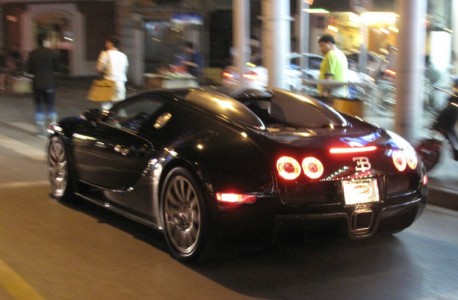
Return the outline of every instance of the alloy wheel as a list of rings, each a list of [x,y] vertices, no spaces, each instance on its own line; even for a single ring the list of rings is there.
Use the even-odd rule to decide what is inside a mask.
[[[171,178],[166,188],[163,206],[164,212],[164,223],[167,236],[174,249],[182,256],[191,255],[197,247],[201,231],[202,222],[201,215],[201,208],[199,202],[198,195],[195,188],[189,179],[181,175],[177,175]]]
[[[65,195],[67,189],[68,183],[68,162],[65,150],[63,143],[60,138],[56,137],[52,137],[49,144],[48,153],[48,177],[51,184],[52,194],[55,197],[59,199]]]

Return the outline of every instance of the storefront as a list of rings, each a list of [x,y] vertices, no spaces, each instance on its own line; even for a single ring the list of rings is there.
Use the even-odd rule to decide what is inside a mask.
[[[115,12],[114,2],[81,1],[77,3],[63,2],[45,2],[17,3],[17,0],[3,5],[3,47],[8,51],[18,51],[22,59],[26,59],[29,52],[36,48],[36,36],[40,33],[46,33],[48,37],[47,46],[54,50],[59,54],[62,73],[76,76],[93,74],[95,64],[98,54],[103,48],[103,42],[106,35],[114,34]],[[97,12],[104,11],[104,19],[97,18]]]
[[[315,1],[308,11],[311,17],[310,30],[311,34],[310,45],[310,52],[319,53],[318,45],[316,45],[316,38],[324,33],[330,33],[334,35],[340,48],[349,53],[359,52],[362,44],[366,50],[374,55],[389,56],[393,50],[398,47],[399,18],[396,12],[395,1],[342,1],[330,3],[330,1]],[[451,0],[442,0],[438,1],[428,1],[428,15],[425,24],[427,34],[426,38],[425,53],[430,56],[433,64],[443,69],[448,69],[452,61],[452,43],[454,34],[452,28],[451,20],[452,4]]]

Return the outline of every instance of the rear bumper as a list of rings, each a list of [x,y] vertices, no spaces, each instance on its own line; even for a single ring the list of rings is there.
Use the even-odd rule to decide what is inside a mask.
[[[226,235],[234,237],[242,237],[268,239],[275,238],[283,230],[306,230],[330,226],[347,233],[350,238],[356,239],[367,238],[377,233],[394,233],[409,227],[421,214],[426,206],[426,194],[403,202],[391,205],[375,204],[369,205],[325,207],[286,208],[281,204],[279,199],[274,197],[264,199],[263,204],[258,203],[241,207],[234,207],[218,211],[214,220],[219,229]]]
[[[378,232],[396,232],[408,227],[420,216],[424,209],[426,203],[420,197],[412,201],[400,204],[380,208],[375,206],[373,207],[355,207],[344,212],[320,214],[275,215],[275,232],[279,232],[282,229],[291,229],[295,230],[299,228],[306,229],[329,225],[335,223],[343,230],[347,232],[349,237],[356,239],[369,237]]]

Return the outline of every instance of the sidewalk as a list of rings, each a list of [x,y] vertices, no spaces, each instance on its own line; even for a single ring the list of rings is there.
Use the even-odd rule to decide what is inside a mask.
[[[458,161],[454,161],[451,156],[451,150],[446,147],[442,153],[441,161],[429,174],[429,203],[438,206],[458,211]],[[60,118],[71,116],[76,116],[86,109],[97,107],[97,103],[86,100],[86,95],[92,80],[91,78],[64,78],[59,80],[59,86],[56,92],[56,107]],[[21,120],[34,124],[31,113],[24,114],[24,109],[32,112],[32,102],[31,95],[10,95],[0,94],[0,97],[13,97],[17,99],[11,107],[8,107],[9,111],[8,119]],[[381,117],[372,112],[369,105],[364,105],[364,119],[369,122],[379,125],[380,127],[392,130],[394,126],[394,118]],[[431,116],[426,113],[422,119],[423,127],[419,129],[422,135],[427,135],[429,127],[431,123]],[[134,91],[134,87],[128,87],[128,94]],[[24,105],[31,106],[26,109]]]

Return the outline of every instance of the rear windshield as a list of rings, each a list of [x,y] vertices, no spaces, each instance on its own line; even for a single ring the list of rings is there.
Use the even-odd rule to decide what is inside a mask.
[[[271,101],[270,116],[284,123],[295,127],[314,128],[337,127],[344,127],[348,126],[347,121],[337,112],[323,103],[313,98],[284,90],[274,89]]]
[[[185,100],[201,107],[211,112],[233,121],[241,123],[245,125],[259,129],[265,129],[264,123],[262,122],[260,118],[243,104],[233,98],[218,92],[210,92],[203,90],[191,90],[185,98]]]

